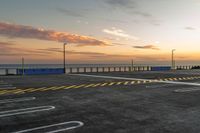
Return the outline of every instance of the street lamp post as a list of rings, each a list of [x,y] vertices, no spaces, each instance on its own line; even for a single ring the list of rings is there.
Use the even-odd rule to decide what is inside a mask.
[[[63,63],[64,73],[66,73],[66,60],[65,57],[66,59],[65,53],[66,55],[65,46],[66,44],[67,46],[67,42],[66,41],[63,45]]]
[[[172,69],[175,69],[175,65],[174,54],[175,49],[172,49]]]

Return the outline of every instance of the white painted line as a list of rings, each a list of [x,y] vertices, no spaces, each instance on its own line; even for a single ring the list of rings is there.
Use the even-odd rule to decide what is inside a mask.
[[[33,97],[24,97],[26,98],[22,98],[8,99],[0,100],[0,104],[5,103],[11,103],[20,102],[27,101],[34,100],[37,98]]]
[[[79,121],[68,121],[70,122],[66,122],[54,124],[45,126],[38,127],[24,130],[19,131],[15,132],[12,133],[20,133],[35,132],[41,132],[38,130],[48,130],[48,128],[53,128],[53,127],[57,129],[55,130],[50,129],[52,130],[50,131],[44,131],[47,133],[54,133],[61,132],[73,129],[78,128],[84,125],[84,123]],[[60,126],[67,126],[64,128],[58,129],[59,127]],[[74,124],[76,125],[71,125]]]
[[[3,117],[16,115],[25,114],[31,113],[44,111],[49,110],[55,109],[55,107],[53,106],[40,106],[38,107],[26,108],[14,110],[2,111],[0,113],[0,118]]]
[[[0,84],[0,88],[1,86],[4,87],[12,87],[12,85],[8,84]]]
[[[16,87],[0,87],[0,89],[16,89]]]
[[[187,92],[196,91],[200,91],[200,88],[189,88],[185,89],[178,89],[173,91],[175,92],[179,92],[180,93]]]
[[[121,77],[106,76],[94,75],[80,74],[69,74],[72,75],[82,76],[91,77],[101,78],[110,79],[114,79],[129,80],[135,80],[142,81],[140,80],[145,81],[151,81],[161,83],[178,84],[181,85],[187,85],[196,86],[200,86],[200,84],[199,83],[195,83],[183,82],[167,81],[154,80],[146,79],[131,78]]]

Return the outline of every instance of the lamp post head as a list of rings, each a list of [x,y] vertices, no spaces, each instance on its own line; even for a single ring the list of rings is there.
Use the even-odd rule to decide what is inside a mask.
[[[172,51],[176,51],[176,49],[172,49]]]
[[[66,40],[64,43],[64,45],[67,45],[68,44]]]

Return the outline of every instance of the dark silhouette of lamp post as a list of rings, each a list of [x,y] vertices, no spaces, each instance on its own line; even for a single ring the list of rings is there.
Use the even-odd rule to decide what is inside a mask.
[[[172,49],[172,69],[175,69],[175,64],[174,55],[174,51],[177,49]]]
[[[67,42],[64,42],[63,47],[63,63],[64,73],[66,73],[66,56],[65,45],[67,45]]]

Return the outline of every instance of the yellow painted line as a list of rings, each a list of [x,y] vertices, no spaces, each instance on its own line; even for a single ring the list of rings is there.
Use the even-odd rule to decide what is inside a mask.
[[[130,84],[135,84],[137,82],[135,81],[131,81]]]
[[[140,84],[142,82],[140,81],[136,81],[137,84]]]
[[[164,79],[162,80],[164,81],[168,81],[170,79],[166,78]]]
[[[26,92],[23,90],[19,90],[15,91],[11,92],[11,93],[16,94],[24,94]]]
[[[2,90],[1,89],[0,94],[4,94],[8,92],[10,92],[10,90]]]
[[[115,84],[117,82],[112,82],[107,85],[110,86],[111,86]]]
[[[149,81],[144,81],[146,80],[142,81],[143,84],[147,83]]]
[[[76,86],[77,85],[73,85],[69,86],[65,88],[62,89],[70,89]]]
[[[61,86],[59,87],[50,89],[53,90],[57,90],[66,88],[68,86]]]
[[[51,87],[48,88],[48,87],[41,88],[39,91],[45,91],[53,89],[54,89],[58,86],[55,86]]]
[[[119,85],[123,83],[124,82],[117,82],[116,85]]]
[[[153,81],[149,80],[145,80],[147,81],[143,81],[143,83],[151,83]]]
[[[99,86],[105,86],[109,83],[104,83]]]
[[[124,82],[124,85],[128,85],[129,81],[125,81],[127,82]]]
[[[102,84],[100,83],[96,84],[92,87],[96,87]]]
[[[16,93],[16,95],[18,91],[18,93],[21,92],[21,89],[17,89],[13,90],[8,90],[0,93],[3,95],[4,94],[11,94]]]
[[[85,86],[83,87],[85,88],[92,87],[96,84],[90,84]]]
[[[29,89],[24,89],[24,92],[33,92],[38,90],[39,89],[41,88],[27,88]]]
[[[85,86],[87,84],[83,84],[81,85],[79,85],[72,88],[77,89]]]

